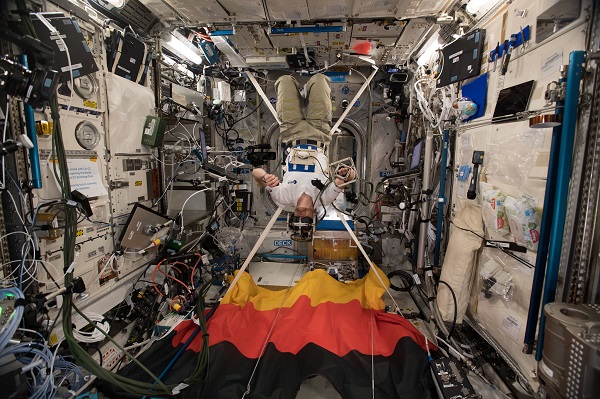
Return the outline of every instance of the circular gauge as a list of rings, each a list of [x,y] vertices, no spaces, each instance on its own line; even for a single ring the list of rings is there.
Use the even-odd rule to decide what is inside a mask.
[[[95,95],[98,90],[98,83],[96,78],[92,75],[84,75],[74,80],[74,89],[77,94],[82,98],[87,100],[91,98]]]
[[[75,130],[75,136],[78,143],[81,147],[87,150],[93,150],[98,144],[100,140],[100,134],[96,127],[90,122],[85,121],[78,124]]]

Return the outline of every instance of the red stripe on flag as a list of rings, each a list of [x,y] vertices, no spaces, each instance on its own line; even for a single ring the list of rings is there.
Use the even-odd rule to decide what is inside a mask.
[[[281,308],[270,339],[279,351],[295,354],[310,342],[340,356],[344,356],[353,350],[371,356],[373,341],[375,355],[391,356],[399,339],[409,337],[425,350],[425,340],[422,334],[407,320],[401,316],[363,308],[357,299],[344,304],[326,302],[315,307],[311,306],[310,298],[302,295],[290,308]],[[225,341],[232,342],[246,358],[258,358],[272,324],[279,310],[257,311],[251,302],[242,308],[236,305],[224,304],[219,307],[208,323],[209,340],[210,346]],[[172,341],[173,346],[184,343],[197,326],[191,321],[186,321],[177,327],[177,332]],[[198,352],[201,346],[200,334],[188,348]],[[373,315],[373,325],[374,339],[371,338],[371,311]]]

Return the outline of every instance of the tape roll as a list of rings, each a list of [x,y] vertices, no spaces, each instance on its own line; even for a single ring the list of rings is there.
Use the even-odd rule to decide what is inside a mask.
[[[529,118],[529,128],[543,128],[556,127],[562,125],[562,115],[558,114],[548,114],[544,115],[540,115]]]

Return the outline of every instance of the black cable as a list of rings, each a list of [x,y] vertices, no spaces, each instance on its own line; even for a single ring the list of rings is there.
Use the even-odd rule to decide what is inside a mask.
[[[123,355],[119,360],[110,370],[111,372],[116,368],[120,367],[120,366],[123,362],[125,360],[126,356]],[[118,372],[118,369],[117,370]]]
[[[457,225],[452,221],[449,222],[459,229],[464,231],[469,232],[475,235],[483,240],[486,240],[485,237],[484,237],[477,233],[472,230],[464,228],[461,227]]]
[[[454,310],[452,326],[448,334],[447,340],[448,339],[449,340],[452,336],[455,330],[457,317],[457,301],[456,296],[453,290],[449,284],[442,280],[438,280],[440,281],[437,283],[441,283],[443,284],[450,290],[453,300],[454,306]]]
[[[90,349],[93,349],[97,351],[99,355],[99,363],[100,367],[103,367],[103,358],[102,351],[96,346],[92,346],[94,347],[90,347]]]
[[[408,271],[404,270],[396,270],[387,274],[387,276],[390,281],[390,288],[396,291],[407,292],[411,291],[414,287],[416,285],[412,275]],[[391,283],[391,278],[395,276],[399,276],[403,282],[405,286],[403,287],[398,287]]]
[[[255,113],[259,108],[260,107],[257,107],[249,113],[243,117],[239,118],[241,119],[234,120],[234,123],[233,121],[232,126],[244,119]]]
[[[505,248],[498,245],[493,245],[490,247],[499,249],[507,255],[518,261],[524,265],[530,268],[534,268],[535,266],[528,261],[514,254]],[[456,225],[453,221],[450,221],[451,225],[452,224],[457,228],[464,231],[469,232],[475,235],[485,241],[487,241],[484,237],[473,231],[468,229],[466,229]]]
[[[58,318],[61,313],[62,306],[61,304],[61,308],[57,309],[57,313],[48,331],[48,336],[49,338],[51,334],[56,325]]]
[[[415,286],[417,286],[417,290],[421,299],[424,303],[427,308],[431,310],[430,305],[429,307],[429,302],[427,298],[427,292],[426,294],[419,284]]]
[[[289,250],[299,255],[303,255],[302,253],[292,248],[283,246],[279,246],[281,247],[276,247],[276,248],[270,251],[263,253],[255,255],[257,256],[264,255],[272,253],[278,250],[283,249]]]
[[[45,266],[44,261],[40,260],[39,261],[40,263],[47,274],[50,278],[52,282],[56,285],[57,289],[60,289],[60,286],[49,271],[47,267]]]

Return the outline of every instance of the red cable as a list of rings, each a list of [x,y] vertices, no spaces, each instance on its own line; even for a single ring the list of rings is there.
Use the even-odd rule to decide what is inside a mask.
[[[194,280],[194,276],[196,268],[202,258],[202,255],[195,253],[194,255],[198,257],[198,258],[192,269],[191,275],[190,277],[192,289],[195,289]]]
[[[161,296],[161,297],[164,296],[160,291],[157,286],[154,280],[157,269],[160,267],[163,262],[167,260],[166,258],[162,260],[161,260],[154,269],[152,273],[152,277],[151,280],[153,284],[154,288]],[[162,271],[161,272],[162,274]]]

